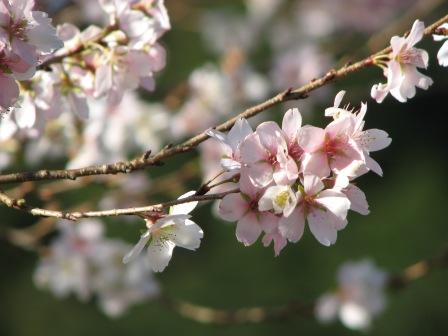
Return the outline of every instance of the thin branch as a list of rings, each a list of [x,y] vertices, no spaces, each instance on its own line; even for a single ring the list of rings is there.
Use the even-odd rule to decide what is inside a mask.
[[[91,211],[83,212],[79,211],[73,212],[67,212],[57,211],[27,206],[25,199],[15,199],[11,198],[0,190],[0,201],[8,207],[25,212],[31,215],[41,217],[49,217],[76,221],[82,218],[110,217],[128,215],[142,215],[146,213],[150,213],[159,212],[168,207],[175,205],[193,202],[201,202],[213,200],[218,200],[224,198],[226,195],[239,192],[239,189],[235,189],[228,191],[219,193],[203,195],[195,195],[188,197],[167,202],[147,206],[124,208],[100,211]]]
[[[168,145],[156,154],[151,156],[146,153],[135,159],[128,161],[109,164],[85,167],[86,168],[63,170],[44,170],[33,172],[11,173],[13,174],[0,175],[0,184],[17,183],[28,181],[56,180],[63,179],[74,180],[80,177],[98,175],[129,173],[152,166],[162,165],[164,160],[178,154],[191,151],[210,137],[204,132],[176,146]],[[260,113],[281,103],[288,101],[302,99],[306,98],[311,92],[337,79],[343,78],[350,74],[374,65],[373,58],[379,55],[391,53],[391,48],[388,47],[362,60],[350,65],[346,65],[336,70],[332,69],[323,76],[318,79],[313,80],[307,84],[297,89],[290,89],[278,94],[262,103],[249,108],[241,113],[216,127],[218,131],[226,131],[230,129],[239,118],[250,118]],[[444,23],[448,22],[448,14],[426,28],[424,34],[426,36],[433,34],[436,29]]]
[[[296,300],[283,305],[268,307],[254,307],[234,309],[218,309],[195,304],[188,302],[162,296],[159,301],[162,305],[184,317],[201,323],[214,324],[241,324],[266,322],[297,317],[311,318],[314,316],[315,302],[304,302]],[[427,275],[437,269],[448,268],[448,249],[442,255],[420,261],[406,268],[398,274],[390,276],[388,280],[387,287],[390,291],[395,292],[405,289],[413,282]]]

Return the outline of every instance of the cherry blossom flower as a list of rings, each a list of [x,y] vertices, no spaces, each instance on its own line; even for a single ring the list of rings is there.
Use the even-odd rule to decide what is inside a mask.
[[[340,104],[345,94],[345,91],[340,91],[335,98],[334,106],[326,109],[324,114],[327,116],[331,116],[336,120],[342,117],[354,118],[354,122],[351,129],[347,131],[350,137],[363,152],[366,168],[382,176],[382,170],[379,164],[374,159],[369,156],[370,152],[382,150],[390,145],[392,140],[384,130],[375,129],[363,130],[365,123],[364,118],[367,111],[367,104],[362,103],[359,112],[349,110],[349,105],[341,109]],[[362,174],[362,168],[357,172]]]
[[[362,168],[365,164],[365,159],[362,150],[351,136],[355,125],[355,120],[352,116],[344,115],[332,122],[324,129],[312,126],[304,126],[301,131],[299,142],[300,147],[304,149],[305,153],[302,162],[302,170],[304,174],[314,174],[320,177],[326,177],[330,175],[331,171],[348,176],[357,176]]]
[[[335,243],[337,238],[337,231],[345,228],[347,221],[347,213],[350,207],[350,202],[346,195],[335,189],[324,189],[324,184],[319,177],[310,175],[305,175],[303,179],[303,187],[299,187],[299,192],[297,195],[297,208],[287,217],[283,217],[279,224],[280,233],[291,242],[297,242],[302,237],[306,219],[312,233],[319,242],[325,246],[329,246]]]
[[[273,210],[275,214],[281,214],[287,218],[294,210],[296,206],[297,202],[297,196],[292,190],[290,186],[279,185],[275,185],[267,188],[263,195],[260,199],[258,203],[258,209],[261,211],[266,211]]]
[[[95,97],[107,96],[110,105],[116,105],[121,101],[124,90],[134,90],[140,86],[150,91],[154,89],[155,85],[153,77],[153,73],[162,69],[165,65],[165,50],[159,45],[155,45],[149,52],[142,50],[134,50],[123,46],[111,47],[103,52],[100,66],[96,69],[95,76]]]
[[[380,104],[390,92],[394,98],[401,102],[405,102],[410,98],[414,97],[416,92],[416,87],[427,90],[433,82],[431,78],[420,73],[416,68],[427,68],[429,57],[427,51],[413,47],[422,39],[424,32],[424,23],[416,19],[408,36],[404,37],[393,36],[391,39],[392,52],[388,56],[388,60],[385,64],[381,55],[375,59],[376,64],[384,68],[384,74],[387,79],[387,84],[375,84],[371,90],[371,96]]]
[[[248,168],[247,173],[252,183],[259,187],[264,187],[268,185],[273,181],[278,184],[291,184],[298,178],[298,168],[296,163],[292,157],[288,154],[288,145],[285,139],[282,131],[275,122],[264,122],[257,127],[256,132],[248,136],[242,144],[241,149],[242,161]]]
[[[319,299],[316,305],[315,312],[317,319],[323,323],[328,323],[334,320],[338,316],[342,323],[348,328],[358,330],[367,330],[370,326],[374,317],[381,313],[385,308],[386,299],[385,294],[385,288],[387,277],[386,273],[378,268],[369,260],[365,260],[358,262],[349,262],[342,265],[338,273],[338,288],[336,292],[324,294]]]
[[[170,207],[169,215],[164,216],[153,221],[149,219],[145,220],[148,230],[141,236],[140,240],[128,254],[123,258],[123,262],[127,263],[135,259],[147,245],[147,256],[152,268],[156,272],[160,272],[164,270],[168,264],[172,256],[173,251],[176,246],[182,247],[191,250],[196,250],[200,245],[201,240],[203,236],[203,231],[197,224],[190,220],[189,214],[196,206],[198,202],[191,202]],[[179,197],[180,199],[194,195],[195,191],[191,191]]]
[[[238,119],[235,123],[231,130],[226,134],[213,129],[206,130],[206,134],[215,139],[218,140],[223,148],[225,155],[221,160],[221,164],[226,171],[239,172],[241,168],[241,162],[240,147],[241,143],[245,140],[247,136],[253,133],[253,131],[250,125],[246,119]]]
[[[437,56],[439,64],[442,66],[447,67],[448,65],[448,41],[445,41],[442,46],[438,52]],[[434,34],[433,37],[435,41],[441,41],[446,40],[448,39],[448,35],[446,34],[441,35],[437,34]],[[439,28],[439,29],[443,29],[448,30],[448,23],[443,23]]]
[[[241,175],[239,184],[241,193],[233,193],[225,196],[219,204],[219,213],[222,218],[227,221],[233,222],[237,221],[236,232],[237,239],[246,246],[252,245],[258,238],[263,231],[269,233],[277,226],[278,218],[270,212],[260,211],[258,207],[258,203],[263,192],[263,189],[256,188],[250,181],[244,170]]]
[[[2,0],[0,3],[0,39],[9,42],[12,53],[20,57],[27,64],[29,69],[33,72],[41,56],[49,53],[63,46],[62,42],[56,37],[56,29],[51,25],[51,21],[46,13],[32,10],[34,6],[34,0],[22,0],[18,1]]]

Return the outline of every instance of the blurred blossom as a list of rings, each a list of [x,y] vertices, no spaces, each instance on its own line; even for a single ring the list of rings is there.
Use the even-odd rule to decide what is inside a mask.
[[[338,289],[334,292],[325,294],[317,301],[315,311],[317,319],[323,323],[328,323],[335,320],[338,317],[345,326],[351,329],[356,329],[365,330],[369,328],[372,322],[373,318],[380,314],[385,308],[386,301],[385,288],[387,278],[387,274],[383,271],[375,266],[373,262],[369,260],[364,260],[359,262],[348,262],[342,265],[338,273]]]
[[[174,118],[171,127],[171,131],[175,137],[181,137],[195,134],[215,125],[224,118],[240,110],[249,103],[261,100],[267,96],[268,92],[268,86],[265,78],[251,69],[243,63],[221,69],[213,65],[208,64],[194,71],[191,75],[189,81],[190,94],[186,101]]]
[[[135,173],[124,176],[117,176],[113,182],[113,187],[118,189],[121,192],[107,192],[99,202],[99,208],[105,210],[130,207],[141,205],[141,202],[147,201],[144,196],[146,191],[150,190],[150,181],[148,176],[142,172],[133,172]],[[122,219],[131,221],[134,219],[130,216],[126,216]]]
[[[80,15],[82,19],[89,23],[100,23],[104,24],[107,20],[107,16],[101,7],[97,0],[91,1],[93,0],[71,0],[78,5],[81,11],[82,15]]]
[[[114,107],[107,104],[106,100],[91,100],[90,104],[91,116],[90,121],[86,126],[83,133],[83,146],[77,151],[75,156],[70,161],[67,166],[72,168],[96,164],[108,163],[125,159],[129,152],[136,151],[145,151],[149,150],[156,151],[160,149],[166,135],[166,131],[169,124],[169,117],[168,113],[162,105],[146,103],[137,97],[136,93],[127,93],[120,104]]]
[[[253,22],[265,23],[266,21],[274,15],[279,6],[281,6],[286,0],[246,0],[245,2],[247,7],[249,20]]]
[[[327,0],[305,0],[300,2],[297,10],[298,16],[298,20],[303,23],[302,28],[307,30],[311,35],[316,35],[320,36],[331,33],[335,29],[354,30],[363,33],[370,33],[379,29],[402,10],[411,6],[417,0],[345,0],[341,1]]]
[[[330,57],[319,51],[316,45],[305,45],[303,46],[279,52],[275,56],[272,69],[271,70],[271,77],[274,85],[277,90],[284,90],[291,87],[296,87],[319,77],[329,69],[331,62]]]
[[[230,13],[218,12],[209,12],[204,15],[202,19],[202,24],[201,31],[204,37],[205,45],[217,54],[225,54],[229,49],[236,48],[247,51],[251,49],[257,41],[254,37],[255,33],[245,17],[237,16]]]
[[[66,297],[71,294],[75,294],[80,300],[85,301],[91,299],[94,295],[98,297],[100,307],[108,316],[115,317],[121,315],[132,305],[152,298],[158,295],[159,289],[146,260],[138,259],[134,265],[126,266],[120,261],[129,248],[128,244],[120,241],[104,238],[102,222],[94,220],[82,220],[77,225],[67,222],[59,222],[60,235],[49,247],[49,251],[39,262],[34,275],[35,282],[38,287],[50,290],[56,297]]]

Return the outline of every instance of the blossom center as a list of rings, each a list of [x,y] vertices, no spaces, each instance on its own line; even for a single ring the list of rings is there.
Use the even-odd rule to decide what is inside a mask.
[[[421,53],[416,49],[415,48],[407,49],[404,47],[396,57],[396,59],[399,63],[404,64],[416,64],[420,63],[421,57]]]
[[[338,136],[340,137],[333,138],[329,138],[325,141],[324,150],[328,157],[333,158],[341,152],[342,148],[346,141],[346,139],[342,136]]]
[[[28,21],[25,19],[23,19],[17,22],[11,22],[9,28],[8,26],[8,30],[10,37],[14,37],[18,39],[26,42],[28,39],[27,35],[28,27]]]
[[[276,195],[274,199],[274,203],[280,208],[284,208],[289,198],[289,194],[288,191],[285,190]]]
[[[297,142],[298,141],[293,141],[289,143],[288,148],[289,155],[295,160],[298,161],[302,156],[304,152],[303,150]]]

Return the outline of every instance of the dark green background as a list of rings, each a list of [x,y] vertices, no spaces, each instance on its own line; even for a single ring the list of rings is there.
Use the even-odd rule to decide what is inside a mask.
[[[389,97],[379,106],[368,97],[371,84],[383,80],[378,69],[367,70],[337,83],[334,92],[341,88],[349,90],[346,99],[356,104],[361,100],[368,101],[367,128],[385,129],[393,139],[392,146],[372,156],[383,166],[384,178],[371,174],[359,179],[359,185],[366,192],[372,213],[365,217],[351,213],[348,227],[340,233],[336,245],[329,248],[323,247],[307,232],[298,244],[288,246],[279,257],[274,258],[272,249],[263,248],[260,243],[246,249],[235,240],[234,225],[219,221],[210,214],[208,205],[195,212],[195,220],[204,228],[205,237],[199,251],[195,254],[178,248],[170,265],[163,274],[157,276],[167,294],[200,304],[223,308],[259,305],[276,305],[295,299],[312,300],[335,285],[335,274],[339,265],[346,261],[370,257],[381,267],[391,272],[396,272],[420,259],[440,253],[448,244],[447,202],[448,182],[448,137],[447,126],[448,70],[436,66],[435,54],[439,45],[425,44],[431,52],[431,65],[429,73],[436,82],[427,93],[419,89],[416,97],[407,104],[402,104]],[[57,300],[50,293],[34,288],[32,277],[37,258],[34,253],[21,250],[2,240],[0,246],[0,335],[24,336],[29,335],[142,335],[272,335],[277,333],[349,335],[358,333],[347,330],[338,323],[323,327],[314,320],[298,317],[290,320],[253,325],[209,326],[187,320],[151,302],[134,307],[122,318],[111,320],[102,315],[94,303],[84,304],[74,299]],[[444,270],[435,272],[416,282],[403,291],[389,295],[387,310],[376,320],[370,335],[448,335],[448,272]],[[193,20],[188,13],[173,21],[173,29],[163,40],[169,54],[168,66],[159,82],[159,88],[154,97],[161,97],[179,82],[185,80],[193,69],[214,58],[203,46],[198,33],[187,28]],[[31,224],[36,220],[1,207],[0,212],[0,227],[23,227]],[[111,234],[129,238],[136,236],[124,230],[119,220],[109,222]],[[323,109],[317,107],[304,122],[323,126]],[[188,155],[169,160],[167,168],[156,168],[156,175],[175,169]],[[193,1],[200,11],[204,7],[228,5],[228,1]],[[87,199],[90,194],[97,195],[98,189],[83,188],[73,199]],[[264,57],[256,54],[254,63],[263,65]],[[281,108],[271,112],[279,121]],[[332,105],[332,97],[321,105]],[[199,185],[197,180],[191,182],[190,188]]]

